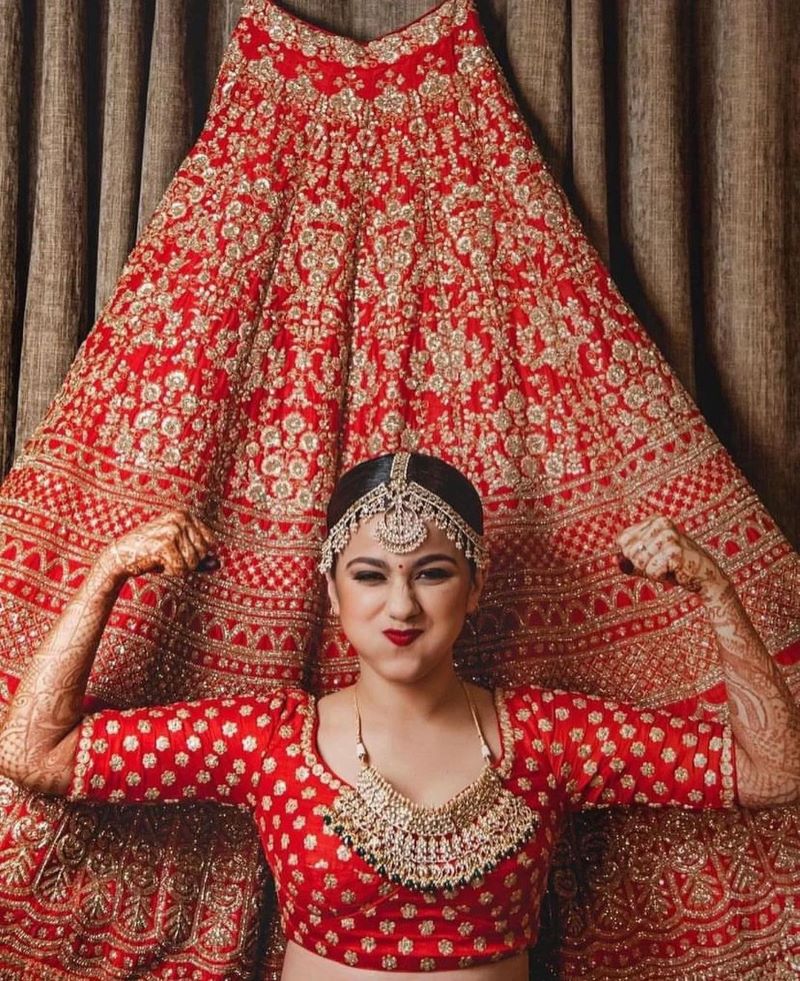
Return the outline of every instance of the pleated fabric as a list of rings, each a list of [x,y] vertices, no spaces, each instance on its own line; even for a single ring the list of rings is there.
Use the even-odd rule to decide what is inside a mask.
[[[709,715],[724,715],[724,692],[714,641],[696,597],[621,574],[614,539],[625,526],[657,511],[673,516],[722,562],[771,651],[797,680],[800,563],[624,302],[545,167],[485,39],[471,0],[448,0],[400,30],[363,44],[311,25],[264,0],[248,0],[222,66],[206,125],[140,239],[106,308],[81,348],[62,389],[0,489],[0,631],[6,691],[103,544],[170,506],[189,506],[216,530],[222,570],[181,579],[142,577],[125,585],[101,645],[90,688],[96,702],[125,706],[301,683],[320,691],[351,682],[357,661],[328,615],[316,562],[328,496],[340,471],[365,457],[402,448],[437,453],[470,475],[484,498],[493,563],[475,637],[465,637],[458,651],[463,674],[488,683],[536,681]],[[241,816],[204,807],[97,809],[32,798],[2,783],[0,956],[19,973],[46,967],[48,977],[244,978],[277,972],[281,953],[255,834]],[[636,809],[579,819],[566,831],[553,875],[552,927],[558,970],[564,977],[677,979],[790,974],[797,955],[793,898],[800,880],[798,812],[787,810],[707,815]]]

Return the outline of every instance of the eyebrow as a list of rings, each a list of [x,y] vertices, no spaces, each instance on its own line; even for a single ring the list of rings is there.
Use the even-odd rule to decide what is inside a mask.
[[[452,556],[442,553],[436,553],[423,556],[418,559],[412,564],[411,568],[414,569],[433,562],[448,562],[454,565],[458,564]],[[389,564],[382,560],[369,557],[355,557],[346,564],[346,569],[357,563],[361,563],[378,568],[387,568]]]

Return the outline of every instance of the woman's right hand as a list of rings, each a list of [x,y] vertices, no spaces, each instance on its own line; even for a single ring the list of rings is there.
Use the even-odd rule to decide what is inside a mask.
[[[177,509],[165,513],[125,534],[107,545],[97,557],[93,568],[102,575],[120,581],[150,572],[162,572],[170,575],[181,576],[196,570],[216,544],[214,533],[206,524],[187,510]]]

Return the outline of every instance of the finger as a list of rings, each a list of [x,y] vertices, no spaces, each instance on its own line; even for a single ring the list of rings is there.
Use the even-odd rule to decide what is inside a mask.
[[[217,571],[221,566],[220,558],[214,553],[217,546],[216,537],[208,526],[199,519],[193,516],[187,525],[186,532],[200,557],[199,561],[195,567],[195,571],[202,573],[209,573]]]
[[[671,572],[670,563],[666,553],[662,552],[652,558],[645,567],[645,574],[649,579],[657,581],[663,581]]]
[[[661,527],[662,523],[668,521],[663,515],[657,514],[649,516],[642,521],[631,526],[623,531],[616,541],[622,546],[626,546],[635,541],[647,538],[654,526]]]
[[[173,542],[168,542],[158,551],[158,558],[161,563],[166,574],[180,576],[185,574],[190,571],[183,556],[180,551]]]
[[[661,581],[676,584],[678,581],[677,575],[682,568],[683,564],[681,548],[673,543],[666,546],[658,555],[658,559],[660,563],[660,568],[653,568],[653,575]]]
[[[649,576],[649,563],[667,553],[671,555],[680,554],[680,548],[673,533],[668,530],[655,533],[656,537],[642,541],[642,549],[636,554],[641,561]]]
[[[645,553],[653,558],[666,551],[679,557],[682,555],[682,545],[680,537],[668,519],[653,524],[642,539],[641,557],[645,559]]]
[[[199,553],[192,542],[185,528],[174,543],[186,564],[188,570],[193,571],[199,563],[203,556],[204,552]]]
[[[217,543],[217,537],[211,528],[195,515],[190,513],[185,524],[185,528],[191,539],[195,547],[203,554],[207,551],[214,549]]]
[[[631,557],[642,541],[640,530],[633,534],[633,528],[628,531],[619,536],[618,541],[620,549],[626,556]]]
[[[619,535],[617,539],[617,542],[621,549],[625,549],[632,542],[639,539],[644,523],[640,522],[630,526],[623,530]]]
[[[621,554],[618,557],[618,565],[622,573],[626,575],[635,575],[636,571],[635,567],[629,558]]]
[[[184,527],[191,518],[190,512],[182,508],[176,508],[167,512],[162,516],[165,526],[180,529]]]
[[[185,527],[185,535],[198,555],[198,559],[202,559],[211,549],[211,547],[201,532],[194,524],[190,523]]]
[[[172,536],[176,541],[179,535],[188,535],[190,539],[193,539],[193,545],[197,548],[199,544],[195,539],[199,538],[204,539],[204,534],[201,530],[199,519],[194,516],[192,512],[186,509],[177,509],[163,516],[166,518],[165,527],[170,530]]]
[[[623,556],[619,556],[618,561],[618,566],[623,574],[630,576],[642,578],[646,578],[646,573],[644,567],[640,564],[636,564],[628,558]]]
[[[657,554],[664,563],[664,570],[662,578],[675,580],[675,575],[681,571],[685,564],[685,559],[683,551],[681,547],[678,543],[672,541],[665,544],[661,550]]]
[[[645,542],[640,540],[630,544],[627,548],[625,554],[626,558],[630,561],[637,572],[643,573],[647,564],[651,560],[652,556]]]
[[[652,551],[659,551],[672,546],[679,546],[680,539],[678,534],[671,525],[667,527],[656,531],[648,544]]]
[[[631,541],[620,546],[620,552],[624,560],[634,566],[634,561],[633,563],[635,553],[638,547],[641,543],[638,541]]]
[[[673,531],[671,523],[667,518],[659,515],[652,518],[643,531],[641,537],[651,551],[655,550],[656,543],[664,537],[668,537]]]
[[[194,522],[194,527],[197,529],[211,549],[216,546],[218,539],[216,533],[204,522],[197,517]]]

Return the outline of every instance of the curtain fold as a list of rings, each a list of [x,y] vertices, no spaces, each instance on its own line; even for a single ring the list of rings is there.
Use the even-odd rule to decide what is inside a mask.
[[[87,318],[88,245],[87,226],[86,52],[85,9],[83,3],[47,3],[37,6],[35,26],[35,70],[30,129],[29,190],[26,214],[19,217],[31,227],[28,253],[20,259],[25,265],[24,313],[17,327],[21,336],[21,354],[16,416],[16,449],[42,417],[72,361]]]
[[[21,160],[25,152],[20,144],[22,132],[22,107],[23,19],[20,0],[13,2],[6,1],[3,11],[3,28],[0,32],[0,281],[4,284],[0,294],[0,465],[4,474],[8,469],[13,455],[15,417],[17,349],[20,331],[19,302],[21,291],[17,268],[20,243],[20,207],[20,197],[24,184]]]
[[[652,336],[686,386],[696,393],[691,298],[691,241],[699,232],[692,213],[689,179],[691,164],[687,134],[688,74],[691,36],[685,5],[678,0],[655,4],[625,1],[618,7],[616,29],[618,39],[619,201],[619,237],[612,263],[625,272],[632,286],[626,297],[646,323]]]
[[[603,11],[597,0],[572,0],[571,11],[570,61],[572,153],[572,202],[583,221],[588,235],[605,262],[609,264],[608,177],[606,146],[606,92],[604,86],[604,60],[605,56]]]
[[[791,351],[797,347],[797,303],[789,305],[790,280],[797,279],[798,257],[795,252],[792,275],[784,262],[789,239],[791,206],[787,196],[791,138],[786,125],[796,117],[797,102],[788,91],[789,62],[786,42],[800,21],[797,9],[774,0],[756,4],[731,1],[696,5],[697,85],[694,115],[697,127],[697,208],[701,229],[697,276],[697,319],[704,329],[695,332],[701,363],[698,373],[697,398],[709,421],[749,475],[778,520],[797,544],[800,527],[794,489],[798,471],[797,370],[791,371]]]
[[[125,259],[135,243],[142,177],[142,152],[146,129],[146,99],[152,15],[151,5],[144,2],[132,4],[122,0],[111,0],[107,6],[104,26],[106,34],[102,47],[105,54],[105,67],[101,99],[97,100],[101,127],[99,160],[96,167],[99,189],[99,206],[97,218],[97,266],[94,311],[96,316],[114,286]]]

